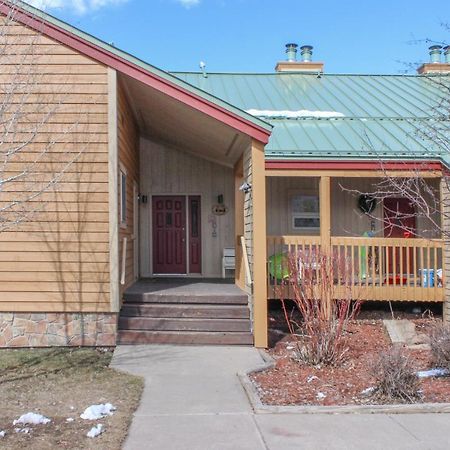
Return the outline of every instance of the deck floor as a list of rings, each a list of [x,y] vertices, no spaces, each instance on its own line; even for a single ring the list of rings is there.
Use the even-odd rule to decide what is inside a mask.
[[[223,296],[246,295],[246,293],[236,286],[233,279],[216,279],[194,278],[151,278],[149,279],[141,279],[136,282],[125,291],[125,295],[130,294],[149,294],[165,296]]]

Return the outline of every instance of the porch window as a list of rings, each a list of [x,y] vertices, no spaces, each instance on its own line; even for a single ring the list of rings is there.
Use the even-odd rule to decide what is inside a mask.
[[[119,171],[120,173],[119,180],[120,184],[119,188],[120,192],[120,203],[119,207],[120,215],[120,222],[121,226],[126,227],[127,219],[127,197],[126,193],[127,185],[127,175],[125,170],[122,166]]]
[[[319,200],[318,196],[310,195],[295,195],[291,197],[291,225],[293,230],[298,231],[320,231],[320,219]]]

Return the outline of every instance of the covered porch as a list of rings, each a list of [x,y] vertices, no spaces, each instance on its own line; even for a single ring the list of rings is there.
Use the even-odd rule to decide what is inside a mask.
[[[427,217],[414,210],[412,203],[396,196],[377,201],[370,213],[362,211],[358,202],[360,195],[373,189],[382,177],[423,177],[427,187],[425,196],[434,191],[438,204],[442,195],[441,172],[436,168],[427,168],[418,175],[416,171],[400,165],[396,170],[385,171],[379,170],[337,170],[331,171],[267,170],[267,290],[269,299],[292,298],[293,294],[289,281],[292,263],[302,266],[301,276],[320,278],[320,268],[316,258],[321,252],[328,254],[333,263],[333,291],[336,298],[352,298],[356,300],[434,302],[443,302],[445,298],[444,285],[444,241],[440,233],[441,211],[435,211]],[[386,217],[396,208],[413,208],[398,217]],[[407,223],[403,223],[399,217],[403,217]]]

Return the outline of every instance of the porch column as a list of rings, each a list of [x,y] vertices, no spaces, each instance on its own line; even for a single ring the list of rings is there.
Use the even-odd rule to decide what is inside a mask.
[[[244,207],[245,197],[243,192],[239,190],[240,187],[243,183],[244,178],[243,171],[243,158],[241,157],[234,167],[234,177],[235,199],[235,284],[245,291],[245,270],[243,258],[243,251],[241,241],[241,236],[244,236]]]
[[[330,248],[331,244],[331,185],[329,176],[320,176],[320,191],[319,195],[320,213],[320,227],[321,247],[323,251],[328,252]]]
[[[264,145],[257,141],[253,140],[251,145],[252,183],[252,201],[253,237],[252,241],[253,251],[252,257],[253,267],[253,302],[254,308],[253,312],[254,322],[254,339],[256,347],[265,348],[268,344],[268,319],[267,278],[266,261],[267,257],[266,248],[266,193],[265,162]]]
[[[444,173],[441,179],[440,190],[441,212],[441,222],[442,234],[441,236],[444,241],[444,246],[442,258],[444,285],[443,321],[450,324],[450,238],[449,240],[450,226],[450,177],[446,177]]]

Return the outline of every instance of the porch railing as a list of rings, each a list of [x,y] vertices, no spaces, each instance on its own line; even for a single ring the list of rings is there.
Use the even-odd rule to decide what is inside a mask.
[[[392,301],[421,301],[440,302],[444,300],[443,276],[443,257],[444,241],[435,239],[416,239],[353,237],[332,237],[329,246],[329,252],[336,264],[334,275],[334,292],[337,298],[347,297],[350,288],[352,298],[365,300]],[[267,240],[268,258],[268,297],[276,299],[281,297],[288,298],[292,295],[288,280],[289,272],[289,254],[299,258],[306,254],[310,261],[321,248],[321,236],[269,236]],[[339,272],[345,260],[345,277]],[[319,271],[316,264],[313,270]]]

